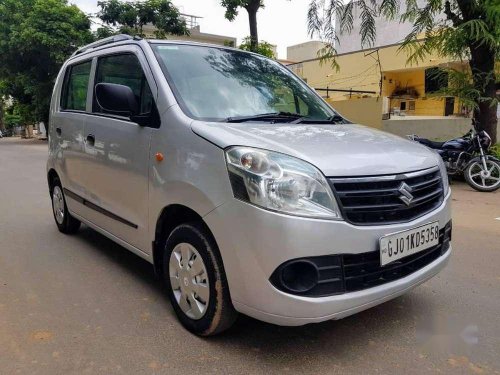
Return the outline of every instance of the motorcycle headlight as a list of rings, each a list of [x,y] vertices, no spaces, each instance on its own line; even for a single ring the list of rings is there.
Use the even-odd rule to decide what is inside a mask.
[[[233,147],[225,151],[229,175],[234,196],[239,199],[266,209],[292,215],[315,218],[335,220],[340,220],[341,216],[336,200],[325,178],[319,170],[305,161],[279,153],[247,147]]]
[[[446,196],[448,194],[449,188],[449,181],[446,166],[441,156],[440,155],[436,153],[437,155],[438,163],[442,179],[444,195]]]

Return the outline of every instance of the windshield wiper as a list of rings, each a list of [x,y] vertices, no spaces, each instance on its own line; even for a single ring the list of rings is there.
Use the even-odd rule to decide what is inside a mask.
[[[259,114],[250,116],[229,117],[225,119],[225,122],[232,123],[238,123],[250,121],[255,120],[296,120],[305,117],[297,113],[285,112],[274,112],[270,113]]]
[[[313,124],[346,124],[351,123],[345,119],[341,116],[337,114],[325,119],[317,119],[306,117],[302,117],[295,120],[291,123],[298,124],[304,123]]]

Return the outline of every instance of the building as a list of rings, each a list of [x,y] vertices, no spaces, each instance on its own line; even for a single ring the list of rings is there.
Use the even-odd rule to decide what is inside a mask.
[[[374,98],[380,98],[381,115],[390,113],[419,116],[443,116],[463,114],[458,99],[452,98],[445,99],[432,97],[431,93],[439,88],[439,82],[434,77],[435,67],[459,67],[464,63],[455,62],[436,56],[431,56],[425,61],[415,66],[407,65],[406,54],[400,51],[401,44],[397,44],[337,55],[336,60],[339,66],[339,72],[328,62],[321,64],[319,58],[312,59],[290,64],[288,67],[305,80],[308,84],[322,93],[328,101],[333,102]]]
[[[467,62],[454,61],[437,55],[427,56],[425,60],[415,65],[407,64],[407,54],[401,48],[401,43],[412,28],[412,23],[399,23],[400,16],[404,11],[403,7],[392,22],[382,18],[376,18],[377,37],[373,47],[363,49],[360,34],[361,20],[358,9],[354,7],[353,28],[351,33],[343,35],[337,27],[338,42],[336,46],[339,71],[326,61],[322,63],[318,57],[318,51],[325,45],[318,40],[287,47],[287,60],[294,61],[287,66],[314,88],[337,110],[352,121],[393,132],[400,135],[416,133],[422,136],[434,138],[443,138],[461,135],[470,129],[469,115],[457,97],[437,97],[432,93],[448,83],[445,76],[436,76],[436,68],[468,69]],[[427,1],[417,0],[417,5],[421,6]]]
[[[307,42],[287,47],[287,61],[299,62],[312,59],[317,58],[320,50],[325,47],[325,43],[318,41],[309,41]]]
[[[237,39],[233,37],[220,35],[212,34],[201,32],[201,28],[199,22],[202,17],[186,14],[180,14],[186,21],[187,26],[190,32],[190,35],[174,35],[168,36],[168,39],[185,40],[218,45],[229,46],[236,46],[237,42]],[[155,27],[149,24],[143,26],[143,32],[146,38],[155,38]]]
[[[402,3],[398,10],[398,14],[392,20],[388,20],[384,17],[375,17],[375,26],[377,31],[374,43],[371,47],[377,48],[383,46],[401,43],[404,39],[412,30],[413,26],[411,22],[400,22],[400,19],[405,10],[405,2]],[[354,5],[353,10],[353,28],[351,33],[342,33],[340,29],[340,23],[336,22],[336,34],[338,38],[335,48],[340,55],[341,54],[362,50],[368,46],[362,46],[361,39],[361,35],[360,30],[362,21],[360,8]],[[428,2],[428,0],[416,0],[417,5],[422,9]],[[437,17],[441,19],[446,16],[443,14]]]
[[[337,110],[346,117],[355,122],[390,131],[401,135],[417,133],[422,136],[434,138],[443,138],[456,136],[470,129],[470,120],[467,112],[457,97],[437,97],[431,94],[443,85],[447,84],[446,80],[436,76],[436,67],[451,67],[464,70],[468,63],[449,60],[437,55],[428,57],[417,65],[407,65],[407,55],[401,48],[400,42],[362,50],[356,50],[336,55],[339,71],[326,61],[322,63],[317,56],[313,57],[313,47],[303,55],[299,53],[309,50],[303,44],[289,47],[288,51],[292,52],[287,59],[295,61],[287,66],[315,89]],[[308,44],[319,48],[320,42]],[[296,59],[308,56],[308,59]]]

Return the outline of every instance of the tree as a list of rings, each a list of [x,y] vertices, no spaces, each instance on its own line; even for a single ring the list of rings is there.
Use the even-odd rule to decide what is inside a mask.
[[[267,57],[272,58],[276,58],[273,48],[273,46],[269,43],[265,41],[260,41],[255,51],[252,50],[251,41],[251,37],[246,37],[245,39],[244,37],[242,44],[238,47],[241,49],[247,51],[252,51]]]
[[[14,127],[20,126],[22,123],[22,118],[17,109],[15,105],[14,105],[6,111],[4,120],[6,129],[11,129]]]
[[[376,35],[375,17],[380,16],[390,20],[398,17],[400,6],[404,6],[400,21],[413,23],[413,28],[403,41],[401,48],[408,53],[408,63],[417,63],[432,53],[460,60],[468,59],[472,86],[466,90],[469,102],[473,105],[475,116],[481,129],[486,130],[495,141],[497,134],[497,123],[496,108],[498,101],[496,94],[496,80],[495,61],[500,58],[500,7],[497,0],[427,0],[423,1],[409,0],[352,0],[348,1],[330,0],[311,0],[308,13],[308,27],[311,35],[319,35],[328,43],[322,53],[325,59],[335,59],[335,42],[339,41],[335,29],[335,21],[339,26],[340,32],[351,32],[353,28],[353,21],[355,6],[359,11],[361,22],[361,40],[364,47],[373,45]],[[423,7],[419,7],[419,3],[423,3]]]
[[[249,19],[250,33],[250,50],[257,53],[258,44],[257,13],[260,8],[264,6],[263,0],[222,0],[221,5],[226,8],[225,16],[229,21],[233,21],[238,14],[239,8],[243,8],[247,11]]]
[[[78,46],[91,42],[93,38],[88,17],[75,6],[67,4],[66,0],[0,0],[0,96],[11,97],[15,100],[20,115],[24,124],[39,121],[48,122],[49,105],[54,81],[63,63]]]
[[[4,96],[2,96],[1,92],[3,91],[2,88],[3,83],[0,80],[0,130],[5,130],[5,122],[4,117],[5,109],[6,105]]]
[[[165,38],[168,34],[179,35],[188,35],[189,31],[186,26],[186,23],[180,14],[179,10],[174,6],[170,0],[151,0],[131,2],[116,0],[111,0],[107,1],[99,1],[98,4],[100,10],[97,15],[107,27],[98,29],[97,34],[101,37],[108,36],[117,32],[132,35],[144,36],[143,30],[143,26],[150,23],[156,27],[155,33],[155,37],[160,38]],[[116,30],[108,26],[113,26]]]

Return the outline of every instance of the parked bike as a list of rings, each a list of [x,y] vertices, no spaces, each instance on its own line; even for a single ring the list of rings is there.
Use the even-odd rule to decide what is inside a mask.
[[[493,156],[487,154],[492,142],[490,136],[484,131],[478,131],[475,121],[472,120],[472,128],[468,133],[461,137],[442,142],[437,142],[414,135],[408,135],[408,138],[437,151],[443,159],[447,169],[448,174],[451,176],[463,175],[468,184],[476,190],[483,192],[491,192],[497,190],[500,186],[500,160]]]
[[[9,137],[13,136],[12,135],[12,131],[10,130],[0,130],[0,138]]]

